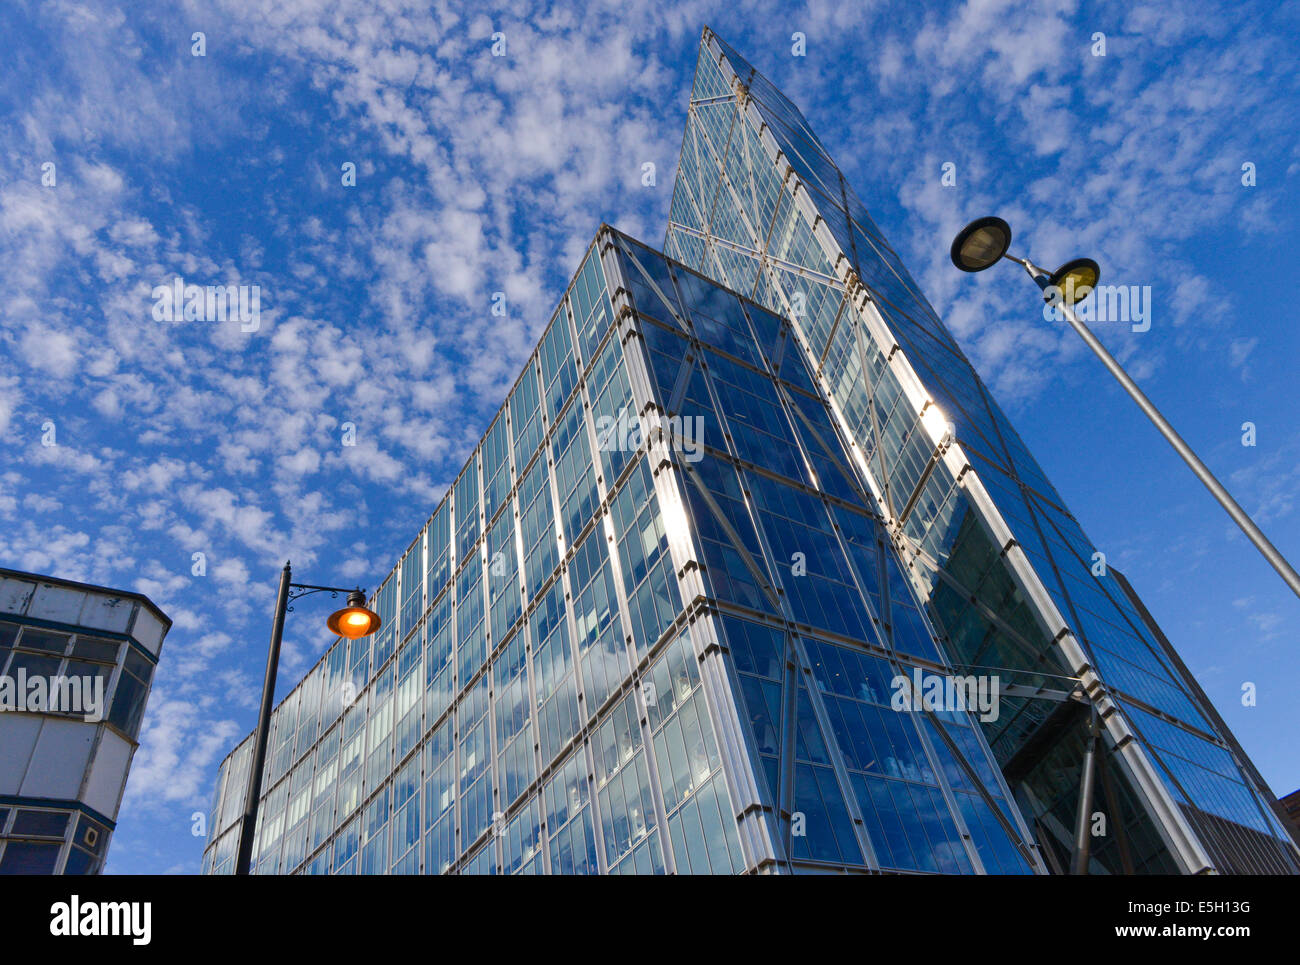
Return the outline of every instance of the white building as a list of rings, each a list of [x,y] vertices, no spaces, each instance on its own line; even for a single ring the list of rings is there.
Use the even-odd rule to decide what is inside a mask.
[[[172,621],[144,595],[0,568],[0,874],[95,874],[103,868],[160,650]]]

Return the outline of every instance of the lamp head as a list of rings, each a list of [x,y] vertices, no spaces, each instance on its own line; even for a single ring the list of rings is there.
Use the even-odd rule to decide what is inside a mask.
[[[1063,302],[1069,307],[1084,299],[1096,286],[1099,280],[1100,270],[1097,262],[1089,258],[1078,258],[1065,263],[1052,274],[1050,284],[1060,290]]]
[[[356,639],[374,634],[380,628],[382,621],[379,615],[365,606],[365,596],[359,589],[349,593],[347,606],[334,612],[327,620],[327,626],[331,633],[351,639]]]
[[[1007,253],[1011,240],[1011,228],[1005,220],[995,216],[988,216],[974,220],[959,232],[952,243],[950,255],[955,266],[966,272],[977,272],[992,266]]]

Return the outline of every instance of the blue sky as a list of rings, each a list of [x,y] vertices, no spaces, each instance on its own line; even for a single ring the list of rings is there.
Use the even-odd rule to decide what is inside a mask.
[[[276,576],[287,556],[304,582],[376,585],[421,526],[495,412],[601,220],[657,246],[662,240],[700,30],[707,23],[798,103],[1096,544],[1126,573],[1276,792],[1300,787],[1295,633],[1300,606],[1072,333],[1042,319],[1033,283],[1011,267],[966,277],[946,261],[953,232],[976,215],[999,212],[1016,228],[1015,250],[1049,266],[1086,253],[1101,262],[1105,282],[1151,287],[1151,329],[1099,322],[1096,330],[1287,556],[1300,561],[1300,417],[1293,400],[1300,336],[1291,318],[1289,244],[1300,230],[1299,8],[1277,5],[1123,3],[795,4],[601,2],[559,5],[261,1],[121,5],[17,0],[0,10],[0,314],[0,432],[9,443],[0,474],[0,565],[144,591],[173,617],[111,852],[109,872],[197,872],[203,840],[190,834],[192,812],[207,809],[217,762],[254,725]],[[179,274],[192,284],[260,285],[260,324],[154,321],[151,291]],[[329,641],[315,629],[329,602],[302,605],[287,627],[280,693],[308,669]],[[1244,681],[1258,685],[1258,706],[1241,706]],[[495,291],[506,292],[508,316],[490,314]],[[506,56],[491,56],[492,33],[505,33]],[[357,446],[341,445],[345,422],[357,426]],[[793,33],[806,34],[806,56],[792,56]],[[1245,421],[1256,424],[1256,446],[1241,445]],[[191,575],[193,553],[206,555],[206,576]],[[343,163],[356,164],[356,186],[342,185]],[[643,163],[656,164],[656,185],[642,185]],[[205,34],[205,57],[193,56],[193,32]],[[1256,184],[1242,185],[1242,164],[1255,165]],[[40,443],[53,421],[58,445]]]

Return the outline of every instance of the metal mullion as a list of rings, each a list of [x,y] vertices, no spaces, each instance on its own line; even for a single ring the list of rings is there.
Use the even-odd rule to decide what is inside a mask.
[[[784,658],[788,662],[792,656],[796,667],[796,680],[793,687],[783,680],[783,748],[791,751],[782,766],[781,808],[788,815],[793,804],[795,758],[793,729],[797,723],[798,670],[811,667],[794,628],[797,624],[786,594],[781,588],[781,564],[776,560],[745,480],[737,469],[745,505],[768,571],[776,581],[775,608],[787,621]],[[879,865],[859,808],[825,708],[813,687],[808,690],[816,719],[832,761],[832,766],[845,807],[854,827],[855,837],[868,867],[878,871]],[[739,459],[712,377],[705,372],[705,383],[723,428],[730,460]],[[783,817],[783,845],[791,862],[792,842],[788,843],[790,827]],[[744,559],[749,556],[731,528],[728,534]],[[706,487],[696,482],[705,498],[709,498]],[[714,502],[711,507],[721,523],[722,518]],[[795,445],[803,455],[796,433]],[[769,380],[773,378],[770,373],[764,373]],[[791,675],[787,666],[785,677]],[[787,737],[786,724],[790,729]]]
[[[757,868],[774,859],[772,830],[764,820],[757,826],[744,819],[755,805],[762,808],[762,799],[746,744],[735,693],[727,679],[716,628],[711,617],[697,617],[689,633],[697,657],[706,707],[723,766],[721,770],[732,812],[738,842],[747,866]],[[689,610],[699,596],[708,596],[701,577],[699,553],[690,529],[680,530],[672,521],[688,519],[686,504],[670,449],[665,449],[661,432],[645,440],[654,476],[655,494],[669,534],[669,550],[683,607]],[[642,411],[657,403],[640,335],[623,284],[614,285],[615,313],[620,327],[626,323],[628,330],[623,339],[625,358],[634,398]],[[602,251],[608,284],[623,281],[619,261],[608,249],[618,245],[618,236],[610,231],[610,244]],[[661,847],[668,865],[675,871],[675,858],[666,821],[661,831]],[[656,794],[662,794],[656,769],[649,773]]]
[[[623,633],[624,669],[616,692],[624,687],[635,669],[635,663],[629,650],[633,645],[632,626],[630,608],[622,578],[622,569],[618,554],[617,535],[614,531],[612,513],[615,479],[605,481],[598,455],[593,460],[593,466],[596,470],[596,483],[598,499],[596,511],[596,520],[606,540],[606,556],[613,579],[613,587]],[[585,376],[580,382],[579,388],[584,404],[583,418],[591,452],[598,454],[597,436],[591,417],[595,410],[589,402],[590,393]],[[630,459],[633,464],[641,458],[639,446]],[[595,529],[587,538],[597,538]]]
[[[926,708],[922,701],[922,711],[933,724],[936,732],[948,751],[1004,830],[1030,865],[1038,870],[1045,870],[1033,847],[1021,838],[1021,831],[1002,812],[973,768],[932,710]],[[958,803],[956,794],[942,768],[925,728],[914,725],[936,776],[936,780],[972,862],[978,873],[988,874]]]
[[[609,250],[615,243],[611,237],[607,245],[597,241],[614,317],[611,326],[623,352],[623,361],[633,399],[632,404],[640,412],[655,404],[654,384],[645,361],[630,344],[641,338],[617,256]],[[638,725],[645,753],[652,798],[655,810],[659,846],[666,874],[675,874],[677,869],[668,827],[668,813],[660,783],[657,756],[653,744],[654,735],[649,723],[649,703],[646,699],[644,680],[634,667],[634,688]],[[645,458],[652,469],[649,438],[640,441],[647,454],[643,457],[638,446],[638,458]],[[655,483],[651,495],[658,505],[658,487]],[[646,660],[650,659],[653,644],[649,644]],[[642,399],[637,400],[639,386]],[[619,333],[626,325],[627,331]],[[668,559],[672,561],[671,548]]]
[[[746,209],[735,186],[726,172],[726,154],[718,158],[719,186],[719,198],[723,190],[728,190],[737,214],[749,236],[757,242],[759,237],[758,232],[749,213]],[[743,118],[739,118],[734,112],[732,126],[729,130],[727,151],[729,151],[733,140],[732,134],[738,121],[743,124]],[[737,113],[744,114],[743,107],[738,107]],[[708,223],[712,226],[713,222],[713,216]],[[716,201],[714,215],[716,217]]]
[[[694,159],[695,192],[687,197],[701,224],[709,224],[713,210],[704,211],[705,199],[699,143],[703,122],[699,114],[692,108],[688,116],[686,133]]]
[[[827,709],[818,689],[812,685],[811,662],[804,648],[801,636],[792,630],[789,634],[789,644],[796,659],[801,665],[796,668],[796,676],[800,671],[809,681],[805,688],[827,751],[846,812],[852,824],[855,836],[863,857],[863,862],[871,871],[879,871],[881,867],[874,845],[866,828],[865,820],[853,787],[847,764],[844,759]],[[796,686],[795,718],[790,722],[797,725],[797,690]],[[790,767],[792,774],[796,763],[792,754]]]
[[[722,153],[719,153],[718,147],[714,145],[712,136],[701,119],[698,126],[697,137],[697,161],[698,159],[698,137],[703,136],[710,157],[716,160],[716,165],[720,178],[725,158],[726,144],[722,145]],[[713,197],[709,209],[706,224],[712,226],[717,215],[717,205],[721,192],[721,183]],[[733,109],[727,131],[727,137],[730,137],[731,126],[735,124],[735,110]],[[697,162],[697,171],[701,169]],[[700,117],[697,111],[695,116]]]
[[[523,639],[525,687],[527,692],[528,708],[525,729],[530,735],[516,734],[512,740],[527,740],[529,752],[534,762],[533,776],[523,794],[521,811],[534,799],[539,803],[539,846],[543,854],[543,870],[548,869],[549,857],[541,803],[542,787],[538,777],[540,770],[537,742],[538,725],[535,686],[532,667],[531,624],[527,586],[526,559],[527,548],[523,545],[522,518],[519,496],[520,479],[515,451],[513,428],[513,412],[508,396],[506,406],[510,408],[507,413],[509,437],[507,464],[512,476],[512,483],[506,499],[510,502],[514,525],[513,541],[516,554],[517,590],[520,602],[520,615],[515,625],[515,634]],[[496,703],[494,698],[492,704],[494,741],[496,729]],[[544,435],[539,453],[547,447]],[[498,758],[494,755],[493,767],[497,766]],[[504,849],[502,849],[502,867],[504,870]],[[493,791],[499,794],[499,784]]]
[[[654,733],[649,722],[649,702],[646,695],[644,678],[639,674],[634,673],[633,697],[638,729],[642,736],[642,742],[655,816],[659,847],[666,874],[676,874],[676,862],[669,838],[668,823],[668,810],[660,787],[657,754],[653,745]]]
[[[987,753],[989,749],[987,740],[980,740],[981,752],[985,753],[986,761],[994,775],[1000,792],[1012,813],[1011,819],[1017,826],[1016,834],[1020,841],[1036,855],[1041,863],[1042,856],[1030,829],[1025,823],[1019,807],[1014,805],[1014,797],[995,759]],[[965,756],[941,729],[942,734],[950,752],[959,760],[968,777],[990,806],[995,806]],[[883,605],[889,607],[890,617],[888,642],[892,660],[901,667],[906,665],[902,664],[893,641],[892,598],[888,592],[888,575],[882,572],[882,600],[887,601]],[[937,647],[940,659],[940,665],[949,676],[955,671],[945,647]],[[918,607],[918,611],[926,622],[931,639],[937,641],[941,639],[938,629],[931,621],[922,608]],[[884,568],[884,553],[892,550],[891,541],[887,540],[880,544],[880,567]],[[981,732],[967,711],[968,723],[975,735],[982,736]],[[956,586],[961,586],[945,572],[934,568]],[[941,728],[941,723],[930,714],[932,720],[936,720],[936,726]],[[919,665],[921,661],[914,660],[912,665]],[[970,591],[963,588],[966,595],[971,596]],[[1007,821],[999,821],[1006,827]],[[922,740],[927,738],[922,732]]]
[[[829,445],[799,406],[790,398],[790,393],[783,383],[777,382],[777,393],[786,407],[795,416],[791,421],[795,427],[801,425],[821,447],[822,453],[848,480],[852,481],[865,509],[869,512],[876,508],[875,501],[866,488],[862,486],[851,468],[840,461],[833,448]],[[837,435],[834,442],[841,443]],[[823,404],[823,400],[817,399],[818,404]],[[818,488],[824,492],[824,484]],[[810,468],[812,463],[809,457]]]
[[[780,845],[788,867],[793,871],[793,842],[791,836],[791,821],[795,805],[795,762],[797,747],[797,702],[799,666],[789,625],[781,627],[782,648],[781,715],[778,722],[780,745],[778,764],[779,787],[775,789],[778,809],[777,818],[781,836]]]
[[[881,524],[877,521],[877,580],[880,587],[881,609],[879,631],[890,654],[889,661],[896,671],[901,671],[906,665],[899,659],[894,637],[893,602],[886,564],[886,553],[899,553]],[[962,841],[963,847],[976,873],[984,873],[984,867],[956,800],[923,729],[912,722],[932,771],[936,776],[936,782]],[[844,551],[840,533],[837,526],[834,532],[852,572],[856,570],[851,555]],[[870,613],[869,595],[860,588],[859,593],[863,598],[865,611]],[[950,749],[966,768],[970,769],[960,754]],[[929,627],[932,639],[938,639],[933,629]],[[979,780],[974,780],[975,786],[980,787]]]
[[[878,502],[883,513],[888,517],[894,516],[895,512],[890,491],[888,467],[885,462],[882,429],[876,404],[877,388],[879,380],[873,385],[868,378],[868,374],[871,370],[863,341],[865,336],[860,325],[856,319],[853,325],[854,342],[859,354],[859,365],[862,377],[867,386],[867,405],[874,445],[872,455],[879,463],[880,477],[878,484],[882,494]]]
[[[748,183],[751,207],[753,218],[746,216],[746,221],[756,220],[761,212],[755,180],[753,173],[755,166],[752,161],[749,139],[741,135],[738,140],[743,156],[743,163],[746,171],[749,172]],[[739,121],[741,125],[745,125],[747,113],[742,105],[738,105]],[[751,233],[756,242],[759,240],[759,234],[751,225]]]
[[[610,867],[604,844],[603,827],[601,819],[601,805],[599,799],[599,791],[594,782],[594,757],[590,742],[587,738],[587,729],[585,724],[581,730],[582,738],[580,750],[585,762],[585,773],[583,777],[587,783],[592,833],[595,841],[598,872],[608,875]]]
[[[570,571],[571,553],[578,543],[582,532],[588,530],[588,523],[583,523],[580,532],[573,535],[573,543],[562,542],[563,550],[560,554],[559,577],[564,590],[565,623],[578,711],[578,727],[567,743],[575,744],[569,756],[581,754],[586,765],[583,777],[587,784],[592,832],[595,839],[598,870],[607,871],[601,829],[599,804],[592,776],[594,771],[588,739],[589,719],[594,712],[588,708],[582,670],[582,658],[577,639],[576,602]],[[587,414],[590,410],[587,401],[585,378],[580,370],[577,385],[566,406],[557,415],[555,422],[557,427],[569,406],[581,406],[579,417],[588,436],[592,432]],[[555,516],[556,527],[562,526],[562,505],[555,471],[549,471],[548,480],[557,509]],[[570,319],[570,332],[574,358],[578,357],[578,342]],[[567,319],[570,315],[567,293],[560,313]],[[592,526],[586,538],[597,538],[596,526]],[[553,458],[548,458],[548,467],[553,469],[555,465]],[[554,451],[553,440],[548,440],[547,445]],[[598,488],[600,473],[595,472]],[[594,451],[588,439],[589,452]],[[597,515],[601,513],[598,503]]]

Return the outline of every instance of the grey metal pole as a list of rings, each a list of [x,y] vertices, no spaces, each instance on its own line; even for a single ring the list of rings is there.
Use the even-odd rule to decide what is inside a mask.
[[[1099,723],[1094,706],[1091,710],[1081,776],[1072,870],[1072,875],[1086,875],[1088,871],[1090,852],[1090,829],[1092,805],[1094,793],[1096,766],[1096,756],[1099,739]]]
[[[1100,359],[1224,509],[1296,595],[1300,598],[1300,576],[1205,465],[1091,331],[1083,324],[1069,307],[1061,303],[1060,307],[1066,320]],[[1012,258],[1022,264],[1042,289],[1046,289],[1051,283],[1046,272],[1024,259]]]
[[[248,782],[235,875],[248,875],[250,871],[263,771],[265,760],[283,630],[291,579],[291,565],[287,560],[281,575],[265,674],[261,707]]]

